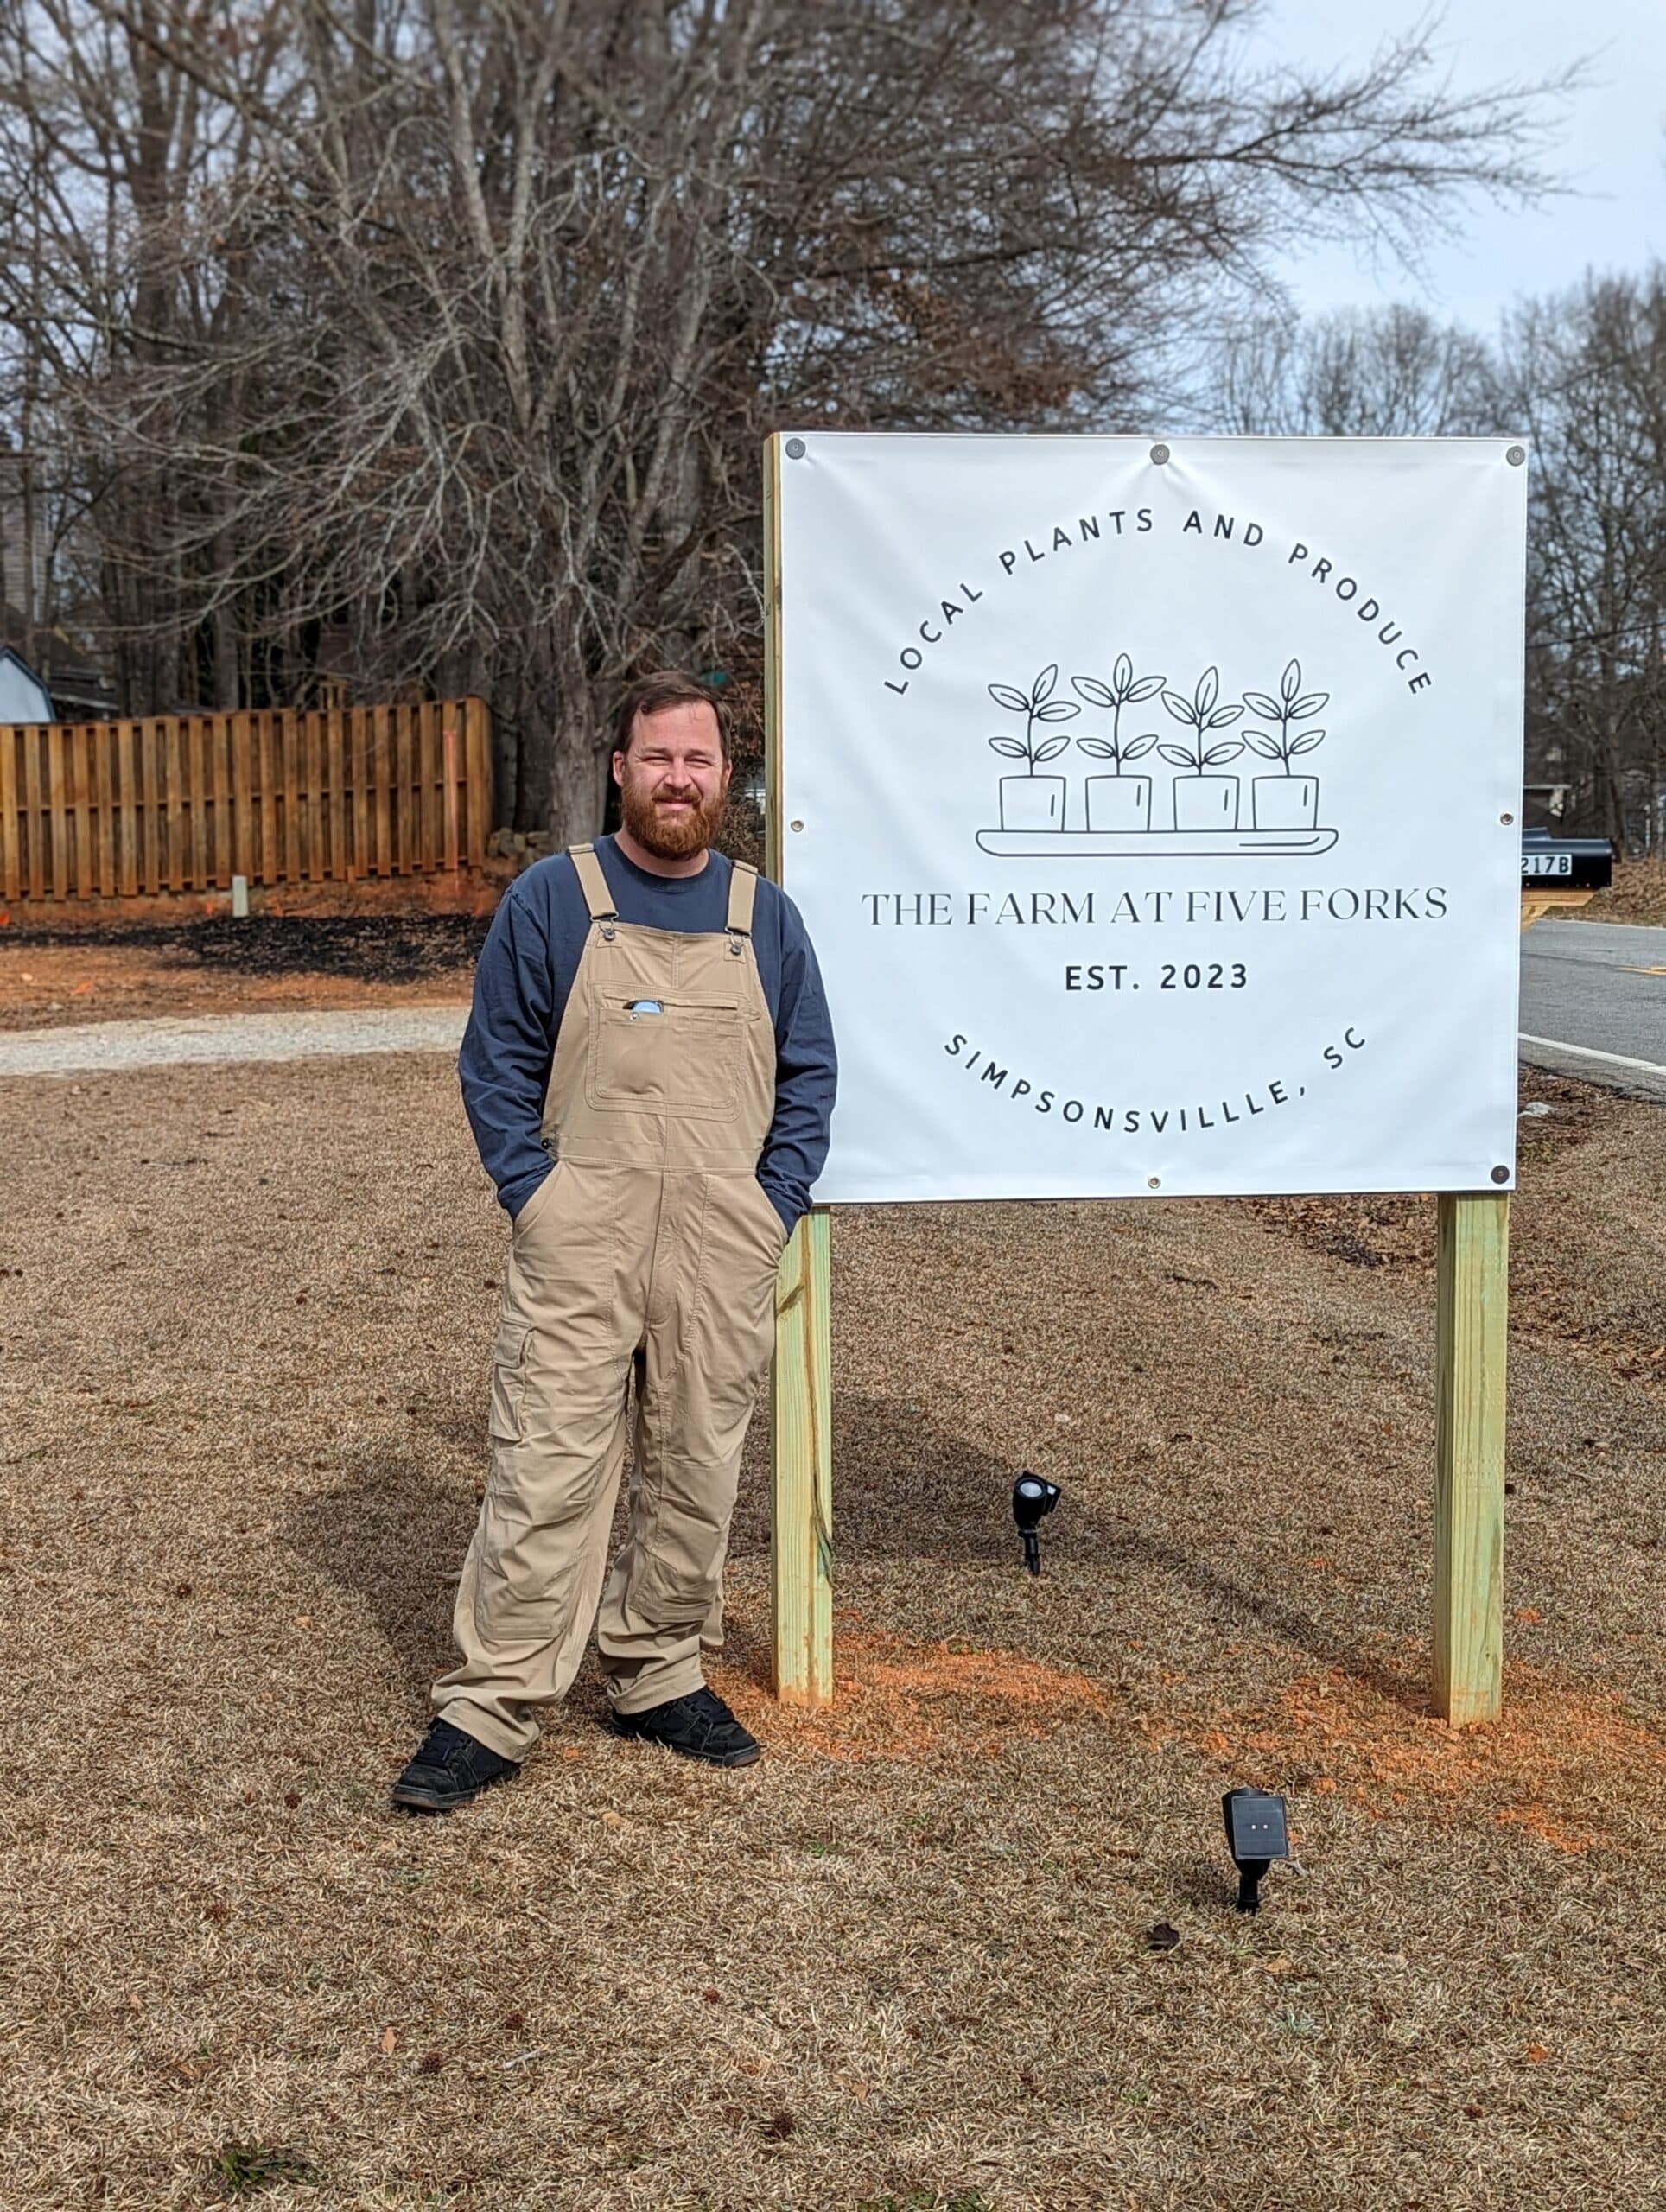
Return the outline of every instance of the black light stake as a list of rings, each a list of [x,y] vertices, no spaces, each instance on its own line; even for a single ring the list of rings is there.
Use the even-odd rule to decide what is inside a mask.
[[[1051,1512],[1061,1494],[1059,1487],[1027,1470],[1014,1482],[1013,1495],[1013,1514],[1022,1541],[1026,1564],[1033,1576],[1041,1572],[1038,1529],[1040,1521]]]
[[[1238,1911],[1251,1913],[1258,1911],[1260,1882],[1274,1859],[1287,1859],[1289,1855],[1285,1801],[1281,1797],[1246,1787],[1227,1792],[1222,1802],[1230,1853],[1239,1872]]]

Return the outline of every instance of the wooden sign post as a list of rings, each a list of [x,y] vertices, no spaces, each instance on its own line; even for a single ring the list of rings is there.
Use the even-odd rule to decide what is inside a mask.
[[[830,1705],[833,1697],[830,1281],[830,1214],[818,1206],[797,1224],[783,1255],[778,1276],[776,1347],[771,1390],[773,1478],[772,1557],[773,1669],[777,1695],[783,1703],[813,1708]],[[779,493],[779,441],[773,438],[766,448],[764,513],[766,554],[766,868],[778,883],[782,874],[781,742],[781,578]]]
[[[1509,1194],[1444,1194],[1439,1200],[1436,1348],[1436,1447],[1434,1545],[1433,1697],[1437,1713],[1459,1726],[1496,1719],[1501,1706],[1503,1619],[1503,1530],[1505,1463]]]

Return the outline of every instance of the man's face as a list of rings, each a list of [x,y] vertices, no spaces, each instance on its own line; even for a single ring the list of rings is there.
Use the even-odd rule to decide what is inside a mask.
[[[723,759],[715,714],[705,702],[688,702],[637,716],[628,749],[614,754],[613,771],[621,795],[621,811],[626,829],[646,850],[666,860],[689,859],[712,843],[722,819],[732,769]]]

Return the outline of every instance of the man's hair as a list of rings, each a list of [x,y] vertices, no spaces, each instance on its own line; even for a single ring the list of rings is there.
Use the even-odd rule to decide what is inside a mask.
[[[710,707],[715,717],[722,760],[727,761],[730,755],[730,718],[725,702],[713,688],[684,671],[666,670],[650,673],[634,679],[621,695],[614,717],[614,741],[615,752],[628,753],[635,721],[639,714],[651,715],[681,704],[703,703]]]

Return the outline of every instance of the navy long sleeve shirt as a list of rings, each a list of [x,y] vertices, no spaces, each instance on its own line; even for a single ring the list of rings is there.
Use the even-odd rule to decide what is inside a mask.
[[[478,962],[471,1012],[457,1063],[464,1103],[483,1165],[511,1217],[517,1214],[552,1165],[540,1141],[542,1117],[558,1028],[589,930],[590,918],[572,860],[563,852],[540,861],[512,881],[499,904]],[[753,924],[753,949],[777,1038],[776,1108],[759,1163],[758,1178],[789,1230],[809,1205],[811,1187],[824,1164],[837,1075],[834,1040],[821,977],[803,920],[779,887],[760,879]],[[715,934],[726,927],[732,863],[714,849],[700,874],[665,878],[639,868],[606,836],[595,848],[622,923],[669,931]]]

